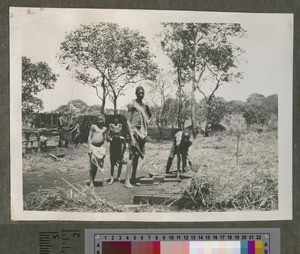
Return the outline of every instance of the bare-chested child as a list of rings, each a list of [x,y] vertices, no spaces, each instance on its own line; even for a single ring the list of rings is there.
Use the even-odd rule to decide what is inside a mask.
[[[109,184],[115,183],[114,182],[114,167],[118,165],[117,181],[120,181],[120,177],[122,168],[122,165],[125,164],[124,158],[124,154],[126,149],[126,142],[125,138],[121,135],[122,128],[122,124],[120,123],[119,122],[117,118],[115,118],[113,123],[109,125],[108,138],[109,143],[110,141],[110,152],[111,172],[110,180]]]
[[[189,148],[192,144],[191,138],[191,134],[189,130],[184,130],[182,131],[178,131],[175,135],[172,145],[171,149],[167,163],[166,170],[166,174],[168,174],[170,170],[174,156],[176,155],[177,157],[177,177],[179,177],[180,172],[185,172],[186,168],[187,161],[188,161],[190,166],[193,166],[188,158],[188,152]],[[182,170],[180,170],[181,162],[182,164]]]
[[[105,155],[106,147],[106,134],[107,130],[105,126],[105,119],[103,115],[99,116],[96,124],[92,124],[90,128],[88,139],[88,143],[90,160],[90,173],[89,171],[90,179],[90,186],[94,188],[94,181],[98,168],[103,174],[103,167]]]

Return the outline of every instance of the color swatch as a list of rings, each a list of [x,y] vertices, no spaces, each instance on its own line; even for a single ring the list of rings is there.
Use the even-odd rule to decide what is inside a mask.
[[[102,254],[263,254],[263,244],[261,240],[253,241],[255,240],[251,241],[160,241],[115,241],[106,241],[102,242]]]

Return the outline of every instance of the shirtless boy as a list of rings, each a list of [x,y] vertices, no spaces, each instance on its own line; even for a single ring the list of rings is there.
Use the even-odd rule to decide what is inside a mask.
[[[114,182],[114,167],[118,165],[117,181],[120,181],[120,177],[122,168],[122,166],[125,162],[124,161],[124,155],[126,148],[126,142],[125,138],[121,135],[122,128],[122,124],[120,123],[119,122],[117,118],[115,118],[113,123],[109,125],[108,138],[109,143],[110,141],[110,153],[111,171],[111,175],[109,184],[115,183]]]
[[[88,139],[88,143],[90,160],[90,170],[89,174],[90,178],[90,186],[94,188],[94,181],[98,168],[102,173],[103,171],[103,167],[105,155],[106,147],[106,134],[107,130],[105,126],[105,119],[103,115],[102,115],[100,116],[99,116],[96,124],[92,124],[90,128]]]
[[[191,134],[189,130],[184,130],[182,131],[178,131],[175,135],[171,149],[168,160],[166,168],[166,174],[168,174],[170,170],[174,156],[176,155],[177,157],[177,177],[179,177],[179,173],[181,172],[180,167],[182,162],[182,172],[185,172],[187,161],[188,161],[190,166],[192,166],[190,161],[188,159],[188,152],[189,148],[192,144],[191,138]]]

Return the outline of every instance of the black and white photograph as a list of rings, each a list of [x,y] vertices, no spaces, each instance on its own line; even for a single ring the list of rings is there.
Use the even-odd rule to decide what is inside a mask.
[[[34,8],[10,8],[10,69],[11,193],[12,220],[130,221],[235,221],[292,220],[292,91],[293,69],[293,14],[235,13],[182,11]]]

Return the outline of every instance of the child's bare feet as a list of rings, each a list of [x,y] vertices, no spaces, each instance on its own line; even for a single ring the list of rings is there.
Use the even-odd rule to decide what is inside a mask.
[[[124,187],[129,188],[134,188],[134,187],[129,181],[125,181],[125,183]]]
[[[110,185],[114,183],[114,178],[113,175],[110,179],[109,185],[110,183]]]

